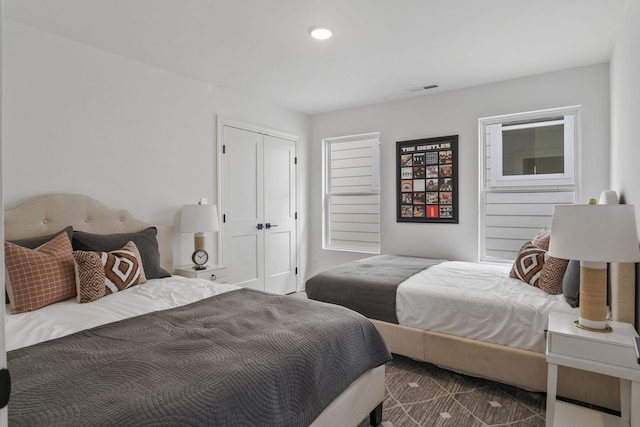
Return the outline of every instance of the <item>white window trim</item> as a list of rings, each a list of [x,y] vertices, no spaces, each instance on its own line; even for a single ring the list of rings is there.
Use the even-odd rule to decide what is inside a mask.
[[[380,254],[380,248],[375,251],[369,251],[362,248],[354,248],[332,245],[330,235],[331,230],[328,226],[329,213],[331,208],[330,195],[367,195],[380,194],[380,168],[374,169],[373,172],[371,190],[368,192],[350,193],[330,192],[330,177],[328,173],[330,166],[327,154],[331,143],[340,142],[358,141],[368,139],[378,139],[378,143],[373,148],[372,158],[380,166],[380,132],[367,133],[336,137],[326,138],[322,139],[322,173],[323,177],[322,182],[322,249],[336,251],[375,254]]]
[[[491,162],[491,173],[487,189],[543,187],[548,190],[549,186],[564,187],[572,187],[580,180],[576,175],[580,135],[578,136],[580,119],[580,106],[568,107],[558,108],[483,118],[479,120],[479,129],[482,153],[481,161],[486,159],[488,154]],[[564,159],[565,171],[561,174],[522,175],[502,176],[502,157],[501,130],[507,128],[511,130],[545,126],[564,123],[565,140],[572,143],[564,145]],[[554,121],[545,120],[544,125],[529,123],[522,124],[521,122],[552,118],[553,117],[563,117]],[[490,138],[491,154],[486,152],[486,138]],[[488,132],[491,127],[495,132]],[[481,167],[487,167],[483,162]],[[484,176],[484,170],[481,170],[482,176]]]

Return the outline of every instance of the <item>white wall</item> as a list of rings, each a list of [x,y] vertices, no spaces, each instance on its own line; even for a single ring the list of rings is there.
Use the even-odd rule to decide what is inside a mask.
[[[609,186],[609,82],[608,63],[496,83],[460,90],[418,97],[406,100],[367,106],[311,117],[310,149],[310,222],[312,226],[309,254],[310,274],[339,263],[361,258],[362,254],[322,250],[321,217],[321,142],[322,138],[381,131],[381,229],[382,253],[411,255],[476,261],[478,248],[478,119],[482,117],[582,104],[583,158],[583,187],[582,198],[596,197]],[[395,151],[396,141],[442,136],[459,134],[459,224],[396,223],[396,180]]]
[[[612,57],[610,70],[611,76],[611,176],[612,188],[617,190],[626,203],[635,205],[638,225],[640,222],[640,69],[640,4],[640,0],[632,0],[629,5],[619,32]]]
[[[610,68],[611,112],[611,178],[612,188],[618,191],[623,202],[635,206],[637,224],[640,228],[640,69],[640,8],[640,0],[630,0],[627,11],[624,15],[612,55]],[[640,294],[636,292],[636,307],[640,307]],[[640,324],[640,312],[636,311],[636,325]],[[637,275],[636,282],[640,281]]]
[[[305,165],[309,120],[307,116],[262,101],[237,94],[151,66],[29,27],[9,21],[5,25],[5,126],[3,183],[6,209],[38,195],[55,192],[79,193],[91,196],[111,207],[126,208],[139,219],[154,224],[173,224],[182,205],[196,202],[203,196],[213,203],[216,199],[216,118],[218,114],[300,136],[299,153],[301,168]],[[177,243],[176,264],[189,264],[193,244],[192,236],[182,235]],[[304,238],[306,202],[302,199],[300,219]],[[214,261],[217,253],[213,247],[214,235],[207,238]],[[301,185],[308,185],[303,177]]]

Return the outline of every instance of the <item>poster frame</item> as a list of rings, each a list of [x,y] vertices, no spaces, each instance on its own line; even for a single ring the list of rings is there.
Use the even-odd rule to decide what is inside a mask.
[[[432,223],[449,223],[458,224],[458,135],[445,136],[402,141],[396,141],[396,168],[397,182],[396,186],[397,212],[397,222]],[[436,182],[434,187],[434,178]]]

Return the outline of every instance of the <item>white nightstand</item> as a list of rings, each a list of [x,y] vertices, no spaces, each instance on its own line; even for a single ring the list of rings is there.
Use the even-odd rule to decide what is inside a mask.
[[[210,280],[215,281],[219,283],[227,283],[226,277],[227,271],[225,266],[215,265],[211,265],[207,266],[205,270],[196,270],[190,265],[178,267],[174,270],[174,274],[186,277],[195,278],[201,278]]]
[[[584,330],[575,326],[576,316],[558,313],[550,313],[548,330],[546,355],[548,367],[546,422],[547,427],[556,426],[625,426],[640,427],[640,366],[637,362],[634,349],[633,338],[637,333],[631,324],[619,322],[608,322],[614,331],[610,333],[601,333]],[[556,395],[558,364],[620,378],[621,396],[621,418],[616,416],[560,401],[556,402]]]

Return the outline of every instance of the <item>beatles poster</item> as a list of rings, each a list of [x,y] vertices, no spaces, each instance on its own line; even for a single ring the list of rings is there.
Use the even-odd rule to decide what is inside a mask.
[[[458,223],[458,205],[457,192],[458,188],[457,165],[457,153],[458,135],[442,137],[397,142],[397,222],[408,222]]]

